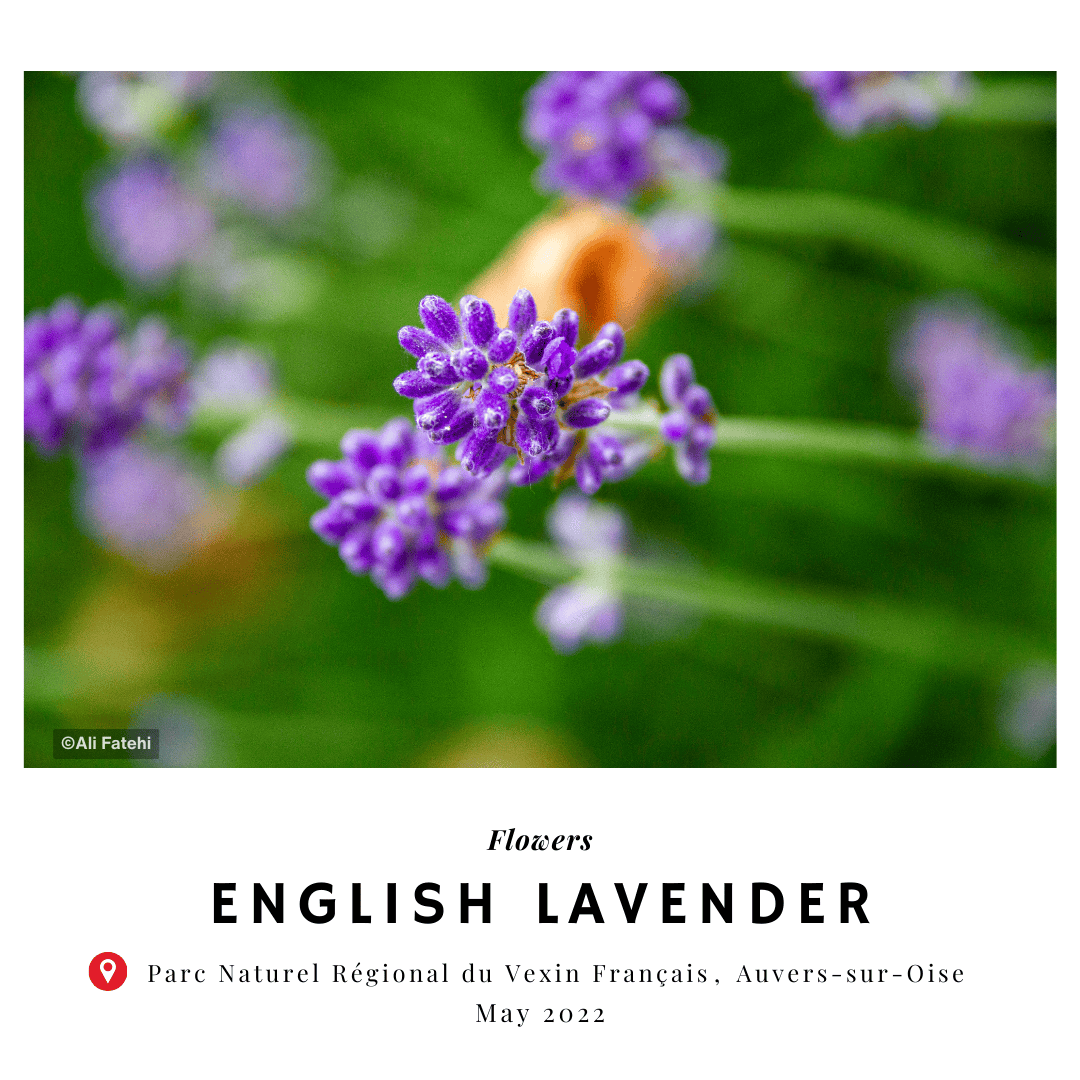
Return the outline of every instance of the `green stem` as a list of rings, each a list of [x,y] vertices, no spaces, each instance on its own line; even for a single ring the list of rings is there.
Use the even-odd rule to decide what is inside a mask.
[[[1054,312],[1056,271],[1054,257],[991,236],[976,228],[930,217],[905,208],[867,198],[830,192],[738,189],[721,185],[703,185],[677,190],[675,198],[685,206],[708,206],[726,233],[732,236],[838,242],[911,266],[936,287],[975,289],[991,301],[1013,308],[1018,305],[1046,317]]]
[[[667,605],[697,614],[837,641],[911,659],[977,671],[1004,672],[1038,662],[1053,662],[1053,647],[1033,642],[1010,628],[960,619],[947,610],[915,607],[871,598],[848,597],[771,582],[760,582],[731,573],[680,568],[627,560],[612,575],[624,597]],[[494,564],[548,584],[564,582],[578,576],[580,569],[548,546],[505,536],[493,546],[488,556]]]

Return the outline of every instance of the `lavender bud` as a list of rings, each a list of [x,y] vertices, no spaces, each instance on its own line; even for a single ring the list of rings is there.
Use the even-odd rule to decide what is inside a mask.
[[[616,348],[614,363],[619,363],[625,350],[625,334],[620,324],[616,322],[610,322],[602,326],[596,336],[596,340],[606,339],[612,341]]]
[[[430,432],[447,424],[459,409],[461,400],[458,394],[451,390],[446,390],[416,403],[414,410],[418,427],[426,432]]]
[[[382,454],[377,433],[370,431],[358,429],[350,429],[343,437],[340,444],[343,455],[365,475],[369,470],[382,461]]]
[[[692,449],[707,451],[715,444],[717,436],[715,425],[705,422],[698,422],[691,427],[687,437],[687,444]]]
[[[415,581],[415,575],[412,569],[408,567],[406,559],[402,558],[399,565],[388,567],[381,565],[376,565],[371,571],[372,579],[388,599],[394,601],[401,599],[410,591]]]
[[[406,556],[406,542],[404,534],[399,526],[391,520],[383,520],[375,528],[372,534],[372,548],[377,564],[386,568],[396,570],[403,567]]]
[[[611,409],[607,402],[599,398],[587,398],[570,406],[564,413],[565,422],[572,427],[579,429],[593,427],[603,422],[610,414]]]
[[[418,370],[425,378],[441,387],[449,386],[458,381],[459,377],[456,367],[451,357],[440,353],[428,353],[419,361],[417,366]]]
[[[536,370],[543,370],[542,364],[545,348],[555,337],[555,330],[551,323],[545,321],[534,324],[523,336],[520,343],[520,347],[527,363]]]
[[[534,383],[526,388],[518,398],[518,405],[525,415],[535,421],[544,420],[553,415],[557,407],[557,400],[550,391],[539,386]]]
[[[575,476],[579,489],[586,495],[593,495],[602,486],[602,478],[600,470],[590,454],[580,454],[575,463]]]
[[[487,386],[491,389],[505,395],[515,391],[518,385],[518,377],[511,367],[501,366],[492,370],[487,379]]]
[[[396,505],[396,515],[399,522],[408,529],[420,530],[430,523],[430,516],[426,500],[420,495],[412,495],[401,499]]]
[[[454,364],[461,379],[471,381],[482,379],[488,372],[488,360],[480,350],[472,346],[467,346],[454,354]]]
[[[605,379],[606,384],[613,387],[620,394],[628,394],[640,390],[647,380],[649,375],[649,368],[639,360],[633,360],[622,363],[609,372]]]
[[[342,540],[354,523],[342,515],[339,507],[333,503],[315,512],[310,519],[310,526],[315,533],[328,544],[337,544]]]
[[[686,96],[681,87],[671,78],[656,74],[638,88],[636,95],[637,102],[644,113],[657,123],[666,124],[678,119],[686,112],[688,105]]]
[[[471,508],[453,508],[443,513],[439,519],[439,526],[449,536],[466,539],[471,538],[475,529],[475,523]]]
[[[432,538],[431,544],[418,548],[415,554],[416,570],[419,576],[436,588],[443,588],[448,584],[451,573],[450,559]]]
[[[450,502],[464,495],[473,485],[473,481],[462,469],[452,466],[443,470],[436,479],[435,494],[436,499],[442,502]]]
[[[388,421],[383,427],[378,438],[382,461],[399,468],[415,454],[415,432],[413,426],[405,419],[400,417]]]
[[[699,419],[705,419],[713,412],[714,408],[711,396],[708,390],[702,386],[695,384],[687,388],[682,399],[682,403],[689,413]]]
[[[410,467],[401,474],[403,489],[406,494],[413,495],[423,495],[431,488],[431,477],[427,467],[423,464],[418,463]]]
[[[580,351],[577,361],[574,366],[574,373],[583,380],[599,373],[612,365],[617,358],[617,348],[614,342],[609,339],[603,339],[599,338]]]
[[[332,499],[353,485],[356,476],[344,461],[332,461],[323,459],[313,462],[308,468],[306,474],[307,482],[311,488],[328,499]]]
[[[517,348],[517,340],[513,332],[507,328],[497,334],[488,351],[488,357],[492,364],[501,364],[511,359]]]
[[[536,322],[537,314],[535,302],[530,292],[526,289],[521,289],[516,293],[509,306],[508,327],[514,334],[516,339],[520,340],[521,336]]]
[[[554,314],[552,321],[558,335],[565,340],[571,348],[575,345],[579,330],[579,318],[577,312],[565,307]]]
[[[710,462],[707,450],[697,449],[685,443],[680,443],[675,449],[675,461],[678,472],[686,481],[692,484],[704,484],[710,477]]]
[[[403,494],[403,487],[396,468],[389,465],[379,465],[372,469],[367,481],[367,488],[372,496],[385,502],[393,502]]]
[[[474,528],[474,538],[481,541],[486,540],[504,527],[507,520],[507,510],[501,501],[489,500],[473,504]]]
[[[485,301],[475,297],[469,297],[467,305],[463,303],[463,311],[465,327],[473,344],[481,348],[488,346],[496,332],[497,326],[493,310],[490,304]]]
[[[684,354],[674,354],[665,361],[660,373],[659,380],[661,392],[665,401],[669,406],[674,407],[681,403],[683,396],[694,381],[694,372],[693,365],[689,357]]]
[[[362,575],[370,571],[376,563],[372,543],[372,529],[361,526],[354,529],[341,543],[339,549],[339,554],[348,569],[354,574]]]
[[[429,378],[417,370],[409,370],[401,374],[394,379],[393,386],[396,392],[405,397],[412,399],[424,398],[436,393],[446,384]]]
[[[667,443],[678,443],[685,439],[689,431],[692,422],[690,417],[681,407],[674,409],[662,417],[660,423],[660,433]]]
[[[447,445],[460,439],[472,430],[474,422],[474,412],[470,404],[462,403],[458,412],[443,426],[427,434],[430,441],[437,445]]]
[[[444,343],[451,344],[460,337],[460,327],[457,314],[452,306],[442,298],[434,295],[428,295],[420,302],[419,309],[420,318],[429,332]]]
[[[555,337],[545,348],[541,363],[542,368],[547,374],[550,379],[562,379],[571,375],[576,357],[574,350],[566,340],[560,337]]]
[[[429,352],[445,352],[445,347],[439,339],[422,329],[410,326],[406,326],[399,331],[398,338],[399,342],[404,349],[419,359],[423,357]]]
[[[575,432],[565,431],[560,430],[556,445],[545,457],[556,466],[561,464],[568,459],[576,443],[577,438]]]
[[[474,475],[486,475],[498,445],[496,441],[497,432],[491,431],[475,430],[464,440],[461,458],[461,463],[464,468]]]
[[[512,467],[508,475],[509,482],[515,486],[526,486],[535,482],[550,473],[555,467],[553,462],[538,458],[531,458],[524,462],[519,462]]]
[[[559,429],[556,420],[534,420],[525,415],[520,415],[516,429],[516,441],[523,452],[531,457],[545,454],[554,448],[558,441]]]
[[[494,389],[488,389],[481,392],[475,401],[476,421],[480,428],[492,433],[498,432],[506,425],[510,416],[510,403],[506,395]]]
[[[608,435],[600,435],[589,439],[588,450],[594,461],[602,470],[617,467],[623,463],[624,455],[624,448],[622,443],[616,436]]]

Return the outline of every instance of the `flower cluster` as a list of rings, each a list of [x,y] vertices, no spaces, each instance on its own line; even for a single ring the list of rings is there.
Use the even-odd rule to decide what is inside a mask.
[[[674,446],[676,466],[681,476],[690,483],[701,484],[709,480],[710,470],[709,452],[716,439],[716,413],[709,391],[695,382],[694,368],[689,357],[684,354],[675,354],[666,360],[660,375],[660,388],[665,401],[672,409],[661,418],[660,430],[665,441]]]
[[[499,329],[491,305],[476,296],[463,297],[458,310],[439,296],[424,297],[418,309],[423,328],[408,326],[399,331],[399,342],[418,359],[416,368],[400,374],[393,384],[398,393],[413,400],[417,426],[436,446],[460,442],[457,455],[464,468],[477,477],[489,476],[515,451],[518,459],[509,472],[510,482],[524,486],[552,473],[558,483],[573,475],[584,494],[594,494],[604,482],[624,479],[658,452],[656,415],[648,416],[642,432],[640,391],[649,377],[649,368],[639,360],[624,361],[625,337],[618,323],[605,324],[589,344],[577,349],[579,318],[572,309],[560,309],[550,321],[538,320],[533,296],[522,288],[510,303],[507,328]],[[679,445],[679,460],[700,457],[701,425],[708,422],[712,406],[706,390],[681,384],[669,402],[685,420],[678,432],[674,421],[669,441]],[[679,470],[694,482],[700,482],[701,466]]]
[[[623,626],[623,609],[613,574],[623,553],[626,523],[619,511],[612,507],[598,505],[578,495],[568,494],[561,497],[550,510],[547,519],[548,531],[564,556],[581,568],[581,575],[573,581],[557,587],[544,598],[536,613],[537,624],[548,637],[554,649],[561,653],[572,653],[589,640],[605,645],[618,637]]]
[[[172,432],[185,426],[190,407],[190,396],[187,385],[188,351],[184,343],[170,337],[160,320],[145,318],[130,335],[122,337],[120,319],[109,309],[100,307],[87,311],[72,300],[60,300],[48,311],[29,314],[24,323],[24,430],[43,453],[54,452],[67,442],[86,455],[117,445],[147,421]]]
[[[653,72],[550,72],[532,88],[527,98],[524,131],[526,139],[545,158],[537,177],[543,189],[622,202],[659,177],[655,149],[656,137],[676,124],[688,109],[685,94],[672,78]]]
[[[794,72],[795,81],[813,94],[820,114],[840,135],[855,135],[867,129],[907,121],[919,126],[928,126],[935,123],[944,107],[963,101],[970,91],[969,80],[964,72]]]
[[[903,342],[900,357],[902,371],[918,392],[927,432],[935,444],[948,451],[964,451],[977,458],[1000,464],[1012,462],[1043,466],[1052,448],[1056,401],[1055,381],[1051,371],[1028,366],[1004,344],[1002,333],[985,314],[953,305],[935,304],[918,309]]]
[[[482,558],[484,546],[505,525],[505,476],[499,473],[480,479],[446,460],[441,450],[424,438],[405,418],[390,420],[380,431],[352,429],[341,440],[343,459],[315,461],[306,472],[310,487],[331,501],[311,518],[312,529],[326,542],[335,546],[351,573],[368,574],[389,599],[401,599],[420,578],[441,589],[455,576],[467,587],[478,588],[486,582],[486,568]]]
[[[186,109],[208,92],[213,83],[213,74],[208,72],[132,72],[88,71],[79,76],[77,97],[83,113],[90,125],[98,130],[110,141],[121,145],[152,141],[180,118]]]

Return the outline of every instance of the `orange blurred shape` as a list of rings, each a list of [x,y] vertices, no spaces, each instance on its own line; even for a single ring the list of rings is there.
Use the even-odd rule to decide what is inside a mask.
[[[540,318],[548,319],[558,310],[567,306],[579,312],[583,339],[608,321],[617,321],[629,330],[663,294],[669,282],[642,227],[624,210],[591,200],[565,203],[540,217],[513,241],[505,253],[469,288],[471,293],[489,301],[504,326],[511,298],[523,287],[533,294]]]

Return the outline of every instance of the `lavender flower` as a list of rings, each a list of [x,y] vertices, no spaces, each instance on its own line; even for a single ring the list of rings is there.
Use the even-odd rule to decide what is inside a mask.
[[[673,125],[687,112],[686,95],[672,78],[653,72],[552,72],[541,79],[528,93],[524,126],[526,141],[545,158],[537,177],[542,189],[622,202],[657,178],[659,172],[654,147],[656,136]]]
[[[561,497],[549,511],[547,522],[549,532],[563,554],[582,569],[580,577],[555,589],[544,598],[536,612],[536,622],[558,653],[573,653],[587,641],[606,644],[618,637],[622,630],[623,611],[614,576],[623,552],[625,525],[621,512],[612,507],[598,505],[578,495],[568,494]]]
[[[85,456],[116,445],[146,423],[174,432],[184,427],[191,407],[187,383],[188,347],[170,336],[161,320],[145,318],[128,337],[122,337],[119,317],[105,306],[85,312],[76,301],[59,300],[48,312],[30,313],[24,325],[24,431],[43,453],[53,453],[67,441]]]
[[[238,487],[247,487],[264,476],[278,458],[288,450],[292,443],[292,430],[281,417],[271,414],[266,414],[255,419],[221,445],[215,454],[214,463],[218,475],[229,484]]]
[[[199,257],[213,231],[214,223],[209,210],[182,184],[171,165],[159,158],[147,156],[125,161],[104,179],[91,194],[90,207],[96,231],[110,258],[120,271],[143,285],[160,284],[186,263]]]
[[[313,194],[314,143],[291,119],[280,113],[245,105],[235,110],[220,123],[205,152],[203,163],[206,184],[210,191],[239,203],[254,212],[272,218],[281,217],[306,205]]]
[[[191,386],[195,404],[221,408],[247,408],[268,403],[275,393],[275,381],[268,360],[256,350],[240,345],[227,344],[216,347],[203,361],[192,375]]]
[[[975,458],[999,465],[1012,463],[1038,469],[1045,466],[1052,447],[1056,404],[1055,381],[1050,370],[1029,367],[1004,344],[1003,333],[984,312],[940,302],[917,309],[901,345],[899,358],[903,375],[915,386],[922,408],[925,428],[931,440],[944,451],[963,451]]]
[[[221,523],[208,505],[208,486],[176,455],[154,451],[136,442],[126,442],[92,458],[86,464],[81,506],[91,531],[109,547],[151,569],[161,571],[177,565],[191,550],[210,539]]]
[[[318,460],[308,468],[307,479],[313,489],[331,501],[311,518],[312,529],[327,543],[335,545],[349,570],[358,575],[368,574],[389,599],[399,599],[408,593],[419,577],[442,589],[454,575],[468,588],[480,588],[486,581],[483,547],[505,525],[505,475],[498,473],[479,479],[445,460],[441,449],[424,438],[409,421],[401,418],[389,421],[380,431],[351,430],[342,439],[343,460]]]
[[[655,246],[658,262],[677,278],[695,274],[702,269],[718,238],[718,229],[711,215],[672,206],[662,206],[643,220],[645,228]]]
[[[683,354],[675,354],[665,361],[660,377],[661,394],[672,410],[661,419],[660,430],[665,441],[674,445],[676,466],[681,476],[689,483],[702,484],[709,480],[710,470],[709,452],[716,439],[716,412],[708,390],[696,383],[693,366],[689,357]]]
[[[932,125],[945,107],[963,101],[970,91],[970,81],[963,72],[794,72],[795,80],[814,95],[820,115],[841,135],[853,136],[869,128],[878,128],[905,121],[924,127]]]
[[[150,141],[160,135],[183,114],[187,107],[206,94],[213,82],[213,74],[208,72],[126,72],[88,71],[79,76],[77,95],[80,106],[87,122],[111,141],[123,145]]]

